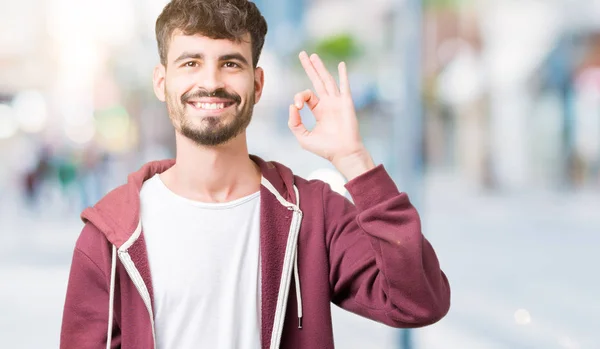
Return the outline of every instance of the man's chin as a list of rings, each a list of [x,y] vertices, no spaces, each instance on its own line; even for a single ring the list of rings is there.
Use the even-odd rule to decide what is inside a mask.
[[[216,146],[223,145],[234,139],[236,135],[230,132],[224,132],[222,127],[212,128],[207,128],[191,127],[187,126],[189,127],[184,127],[179,130],[180,134],[198,145],[203,146]]]
[[[198,145],[205,146],[216,146],[226,144],[244,132],[248,125],[251,117],[240,125],[241,120],[236,118],[241,117],[237,114],[231,115],[226,115],[212,116],[204,115],[200,117],[195,117],[194,115],[186,114],[177,128],[180,134]]]

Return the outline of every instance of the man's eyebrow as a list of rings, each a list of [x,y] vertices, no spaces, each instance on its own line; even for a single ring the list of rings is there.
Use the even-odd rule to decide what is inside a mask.
[[[221,62],[222,61],[231,60],[236,60],[246,65],[250,65],[249,64],[245,57],[242,55],[238,53],[230,53],[232,54],[227,54],[220,57]]]
[[[184,52],[176,59],[175,59],[174,63],[177,63],[186,59],[191,59],[189,58],[196,59],[203,59],[204,57],[205,56],[201,53],[193,52]]]

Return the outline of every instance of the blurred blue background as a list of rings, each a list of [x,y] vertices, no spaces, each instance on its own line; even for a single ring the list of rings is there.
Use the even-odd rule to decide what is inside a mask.
[[[363,137],[377,162],[388,166],[397,182],[421,210],[424,232],[435,248],[452,285],[453,302],[450,314],[436,325],[410,332],[409,347],[403,333],[333,308],[337,348],[426,349],[600,349],[600,296],[600,119],[600,0],[259,0],[258,4],[270,26],[260,64],[266,71],[265,91],[248,132],[251,153],[285,163],[301,176],[323,179],[344,194],[343,180],[328,162],[300,149],[287,127],[287,108],[295,93],[311,87],[296,58],[300,49],[321,54],[332,68],[339,60],[347,61]],[[151,84],[152,68],[158,61],[153,25],[166,0],[0,0],[0,348],[56,348],[72,249],[82,226],[78,218],[81,210],[121,183],[145,161],[174,156],[174,134],[164,106],[154,97]]]

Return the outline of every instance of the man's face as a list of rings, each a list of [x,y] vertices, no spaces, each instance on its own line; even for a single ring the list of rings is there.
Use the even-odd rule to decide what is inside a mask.
[[[162,101],[166,101],[169,116],[176,130],[199,145],[212,146],[223,144],[245,131],[251,119],[254,105],[260,99],[263,83],[263,72],[261,68],[253,69],[250,35],[246,35],[240,43],[224,39],[212,39],[198,34],[189,36],[176,31],[169,44],[166,66],[160,65],[155,68],[154,77],[154,87],[157,97]]]

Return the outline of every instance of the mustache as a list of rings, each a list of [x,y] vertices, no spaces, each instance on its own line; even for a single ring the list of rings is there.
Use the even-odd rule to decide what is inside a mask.
[[[186,93],[181,96],[181,103],[186,104],[188,100],[193,98],[212,97],[220,98],[229,100],[237,104],[241,104],[241,97],[235,93],[231,93],[222,88],[220,88],[210,92],[205,89],[201,89]]]

